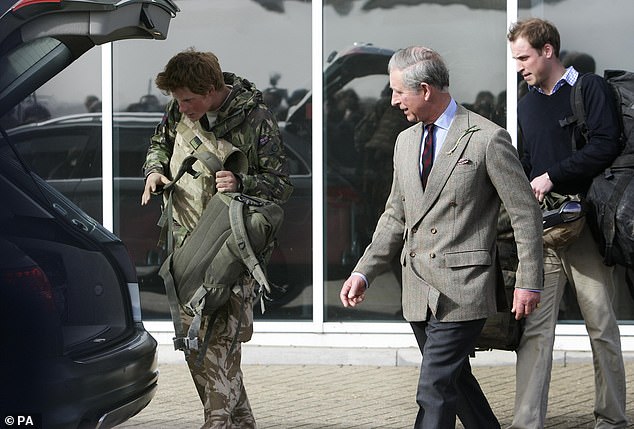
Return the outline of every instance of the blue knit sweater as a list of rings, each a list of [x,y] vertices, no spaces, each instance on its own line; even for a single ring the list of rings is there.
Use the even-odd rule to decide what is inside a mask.
[[[577,151],[572,151],[572,136],[575,131],[573,126],[560,126],[560,120],[572,114],[570,99],[571,85],[565,84],[553,94],[546,95],[534,90],[529,91],[518,103],[518,119],[522,150],[522,162],[525,171],[530,180],[547,172],[554,185],[554,192],[565,194],[585,193],[590,185],[592,178],[608,167],[621,150],[618,142],[619,128],[615,102],[608,84],[598,75],[591,74],[584,76],[582,90],[586,115],[586,122],[589,130],[587,142],[578,135],[577,142]]]

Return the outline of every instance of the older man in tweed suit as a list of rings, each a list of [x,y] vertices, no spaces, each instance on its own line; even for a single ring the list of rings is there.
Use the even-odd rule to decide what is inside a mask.
[[[543,283],[541,211],[533,196],[508,133],[497,125],[457,104],[448,92],[449,74],[439,53],[424,47],[411,47],[395,52],[389,63],[390,85],[393,91],[392,104],[400,108],[413,125],[398,136],[394,156],[394,172],[391,192],[370,244],[341,291],[340,297],[344,306],[354,306],[363,301],[368,286],[377,275],[386,270],[393,258],[400,254],[403,277],[403,314],[411,324],[423,356],[417,395],[419,410],[414,428],[436,429],[454,428],[457,414],[465,428],[498,429],[499,424],[470,368],[469,357],[487,317],[496,312],[496,227],[501,201],[509,214],[517,246],[519,259],[518,277],[512,310],[518,319],[530,314],[536,308]]]

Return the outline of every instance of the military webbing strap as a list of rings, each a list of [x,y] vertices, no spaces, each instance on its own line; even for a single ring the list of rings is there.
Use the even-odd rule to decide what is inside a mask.
[[[175,334],[173,340],[175,350],[183,350],[187,355],[190,349],[198,349],[197,338],[192,339],[184,336],[184,326],[181,319],[178,302],[178,298],[174,283],[173,278],[170,272],[171,261],[172,255],[170,254],[159,272],[164,281],[167,296],[171,315],[173,321]]]
[[[266,275],[261,265],[261,261],[257,258],[249,240],[243,213],[243,205],[256,205],[261,206],[265,204],[258,200],[252,199],[245,195],[241,194],[233,198],[229,206],[229,215],[232,233],[240,251],[240,255],[248,270],[259,285],[264,288],[270,294],[271,288]],[[263,314],[265,310],[263,298],[261,298],[261,310]]]
[[[167,245],[167,253],[171,254],[174,249],[173,240],[173,189],[180,178],[187,172],[195,178],[199,177],[201,173],[193,169],[193,165],[198,159],[213,173],[222,169],[223,167],[221,162],[216,155],[210,152],[204,152],[193,155],[187,156],[181,164],[175,176],[171,182],[164,186],[162,193],[167,195],[165,206],[165,210],[159,219],[158,224],[161,228],[161,241],[166,234],[165,240]]]
[[[214,324],[218,314],[218,311],[214,311],[212,315],[210,315],[206,331],[200,349],[198,357],[195,363],[198,367],[202,365],[205,356],[205,352],[209,345]],[[237,343],[240,330],[242,323],[242,318],[238,317],[238,324],[236,328],[236,333],[233,338],[227,355],[231,355]],[[245,309],[246,299],[242,299],[240,310],[240,315]],[[242,285],[239,286],[244,297],[244,289]],[[189,337],[191,337],[192,331],[190,327]],[[195,316],[200,319],[200,315]]]
[[[200,314],[195,315],[186,337],[184,327],[180,316],[179,300],[173,277],[170,272],[171,266],[171,261],[174,249],[173,230],[173,205],[172,194],[173,188],[177,181],[186,173],[188,173],[197,178],[201,173],[193,170],[193,164],[200,159],[211,172],[222,170],[222,165],[219,159],[214,155],[210,151],[186,157],[173,180],[165,186],[163,191],[168,193],[165,212],[160,222],[166,226],[167,232],[167,251],[168,255],[167,263],[163,264],[159,273],[164,280],[165,287],[175,332],[173,340],[175,350],[183,350],[187,356],[190,350],[198,350],[198,333],[200,329],[201,322],[201,318]],[[210,326],[207,331],[212,331]]]
[[[198,159],[212,174],[223,169],[222,163],[216,155],[210,152],[202,152],[200,153],[196,153],[186,157],[180,167],[176,175],[172,181],[164,187],[164,192],[171,190],[179,179],[186,173],[190,173],[196,179],[201,173],[194,170],[193,165]]]
[[[161,267],[159,274],[163,279],[168,300],[169,307],[173,322],[175,334],[173,338],[174,349],[183,351],[188,357],[190,350],[198,350],[198,331],[200,327],[201,321],[200,315],[196,315],[193,320],[186,337],[185,330],[180,315],[179,300],[171,270],[173,251],[173,224],[170,220],[167,224],[167,244],[168,256],[166,261]],[[167,219],[172,219],[172,197],[171,190],[167,200],[166,215]]]
[[[192,338],[193,335],[196,339],[196,350],[199,350],[199,354],[195,362],[195,366],[200,367],[203,363],[207,348],[208,348],[212,333],[214,324],[218,314],[218,311],[214,311],[209,317],[206,332],[201,345],[200,349],[198,349],[198,334],[200,330],[202,315],[197,313],[193,320],[188,333],[188,338]],[[235,337],[237,338],[237,333]]]
[[[163,279],[175,333],[173,340],[175,350],[183,350],[187,355],[192,347],[197,347],[197,340],[190,344],[189,339],[184,337],[184,326],[180,316],[179,301],[173,278],[171,271],[174,243],[173,232],[172,207],[173,209],[171,186],[167,191],[169,194],[167,200],[166,209],[158,224],[163,223],[162,227],[166,232],[167,247],[168,257],[159,270],[159,274]]]

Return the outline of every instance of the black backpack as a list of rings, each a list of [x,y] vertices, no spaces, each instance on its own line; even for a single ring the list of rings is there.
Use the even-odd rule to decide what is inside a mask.
[[[587,220],[594,236],[599,245],[605,264],[609,266],[618,265],[634,268],[634,179],[634,119],[634,73],[620,70],[606,70],[604,74],[605,79],[613,91],[620,120],[622,152],[605,171],[594,178],[586,196],[588,204]],[[583,75],[580,75],[571,92],[571,104],[574,116],[567,118],[566,123],[575,123],[586,138],[585,110],[582,92]]]

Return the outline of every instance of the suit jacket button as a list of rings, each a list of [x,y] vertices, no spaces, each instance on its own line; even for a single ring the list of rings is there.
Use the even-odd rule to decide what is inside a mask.
[[[432,259],[436,257],[436,254],[432,252],[432,254],[431,252],[429,256],[431,257],[429,258],[433,258]]]
[[[411,251],[409,255],[411,256],[409,257],[413,257],[412,258],[416,256],[416,253],[412,251],[412,253]]]
[[[411,229],[412,233],[416,233],[417,231],[417,227],[414,227]]]
[[[431,228],[430,232],[433,234],[436,234],[437,233],[437,229],[435,228]]]

